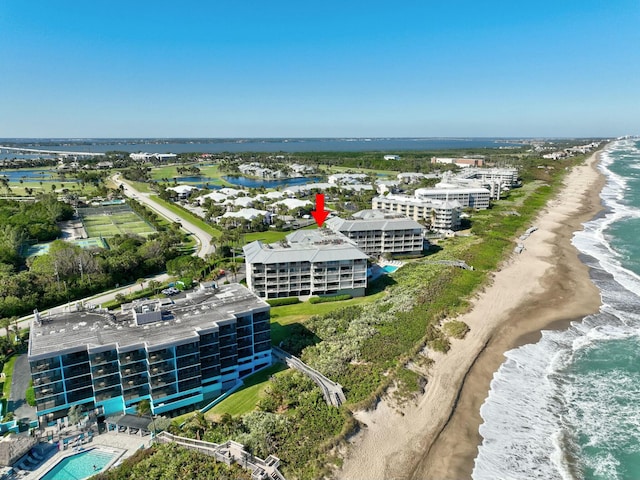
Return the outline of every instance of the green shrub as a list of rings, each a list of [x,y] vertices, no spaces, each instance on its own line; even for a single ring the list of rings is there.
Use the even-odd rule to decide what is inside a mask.
[[[35,394],[32,382],[30,382],[30,386],[27,389],[25,393],[25,398],[28,405],[34,407],[36,406],[36,401]]]
[[[445,332],[448,336],[453,337],[457,339],[461,339],[465,337],[465,336],[469,330],[469,328],[467,324],[461,321],[456,320],[452,320],[444,324],[443,328]]]
[[[443,353],[447,353],[450,348],[450,341],[446,338],[435,338],[427,343],[428,347],[435,351]]]
[[[283,298],[269,299],[265,301],[272,307],[296,304],[301,302],[299,298],[297,297],[289,297],[285,298]]]
[[[348,300],[354,297],[348,294],[344,294],[342,295],[336,295],[320,297],[313,297],[309,299],[309,303],[313,304],[340,301]]]

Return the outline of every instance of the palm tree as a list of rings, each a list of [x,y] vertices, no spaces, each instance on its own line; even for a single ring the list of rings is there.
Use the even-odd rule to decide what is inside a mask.
[[[150,416],[152,420],[153,430],[153,435],[155,438],[156,434],[155,419],[152,411],[151,404],[150,400],[144,399],[138,403],[136,408],[138,416]]]
[[[155,280],[150,280],[148,284],[149,288],[153,291],[156,296],[158,292],[158,291],[162,284],[159,281]]]
[[[12,321],[10,318],[4,318],[4,317],[0,319],[0,327],[4,328],[7,340],[9,340],[9,336],[10,328]]]

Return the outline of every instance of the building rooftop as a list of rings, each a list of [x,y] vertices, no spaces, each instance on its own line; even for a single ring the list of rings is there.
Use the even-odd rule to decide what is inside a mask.
[[[457,200],[442,200],[427,198],[415,198],[417,197],[398,194],[390,194],[388,195],[375,197],[373,200],[374,203],[379,201],[380,202],[388,201],[405,205],[428,206],[435,208],[461,208],[461,203]]]
[[[383,216],[378,218],[371,216],[366,218],[344,219],[337,217],[332,218],[326,221],[327,227],[335,231],[345,232],[372,231],[412,230],[415,229],[422,230],[424,227],[414,220],[405,217],[399,218],[389,217],[385,218],[383,212]]]
[[[296,261],[319,262],[345,260],[369,259],[369,257],[355,246],[355,243],[340,233],[336,233],[328,229],[316,229],[312,230],[298,230],[286,236],[286,241],[266,245],[258,240],[246,245],[243,249],[247,263],[262,263],[266,264],[296,262]]]
[[[246,288],[238,284],[223,285],[218,289],[205,289],[189,292],[185,298],[176,299],[175,303],[160,305],[156,299],[136,302],[123,306],[124,312],[111,312],[101,309],[68,312],[51,315],[37,315],[40,319],[32,321],[29,343],[29,360],[45,358],[53,352],[73,352],[84,348],[97,349],[102,346],[118,346],[121,350],[133,347],[181,343],[187,343],[196,339],[198,330],[216,330],[218,325],[234,318],[233,314],[260,309],[268,309],[268,305]],[[151,315],[154,311],[162,314],[157,318],[152,319],[147,323],[135,322],[133,310],[139,315]]]

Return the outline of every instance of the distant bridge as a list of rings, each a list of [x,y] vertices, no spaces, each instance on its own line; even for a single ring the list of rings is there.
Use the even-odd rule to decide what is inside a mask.
[[[27,148],[9,147],[0,145],[0,151],[5,150],[8,152],[20,152],[31,153],[48,154],[52,154],[66,156],[104,156],[104,153],[94,152],[63,151],[53,150],[35,149]]]

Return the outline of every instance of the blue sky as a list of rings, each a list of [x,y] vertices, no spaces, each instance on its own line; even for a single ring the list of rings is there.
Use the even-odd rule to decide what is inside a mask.
[[[637,0],[527,1],[334,1],[312,2],[268,1],[155,2],[139,1],[7,1],[0,1],[0,137],[307,137],[360,136],[613,136],[640,133],[640,4]]]

